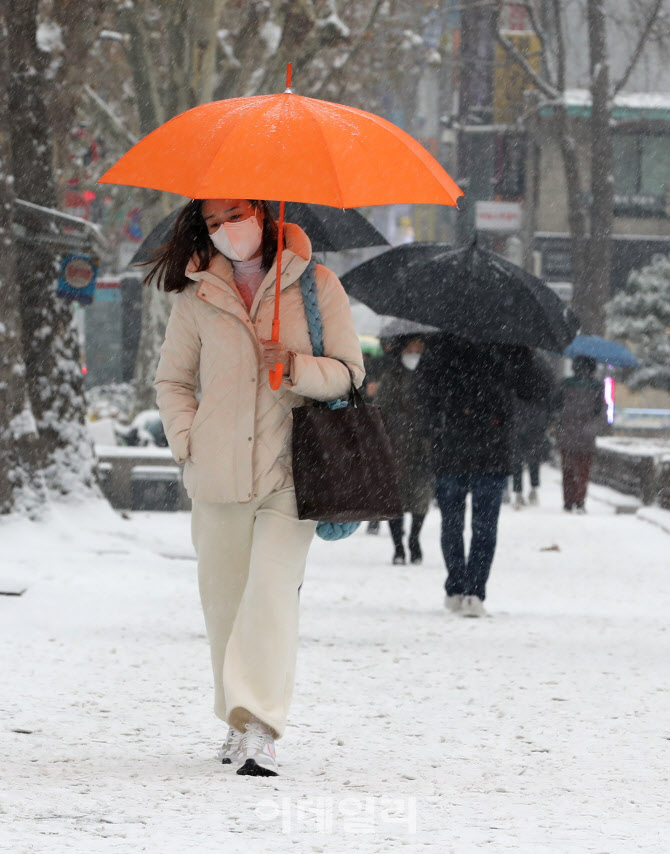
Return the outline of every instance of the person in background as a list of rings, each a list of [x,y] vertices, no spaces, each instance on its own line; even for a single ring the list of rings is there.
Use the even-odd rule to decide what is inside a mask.
[[[505,483],[512,469],[512,399],[515,394],[525,400],[541,398],[548,392],[546,380],[534,363],[529,348],[492,345],[477,345],[445,334],[431,353],[426,370],[426,396],[427,416],[433,439],[433,457],[437,498],[442,516],[441,543],[447,571],[445,605],[449,610],[470,617],[483,617],[486,587],[496,547],[498,519]],[[469,555],[466,559],[463,535],[467,494],[472,494],[472,535]]]
[[[387,363],[377,391],[375,401],[381,408],[387,433],[391,443],[399,474],[399,483],[404,512],[412,515],[408,544],[411,564],[421,564],[423,557],[419,539],[421,529],[433,495],[433,481],[430,459],[430,443],[423,411],[423,398],[424,394],[421,372],[417,371],[425,349],[424,339],[419,336],[401,336],[394,339],[389,349]],[[392,564],[405,564],[407,558],[404,543],[404,516],[389,522],[395,549]]]
[[[514,499],[513,507],[518,510],[526,504],[523,496],[523,469],[527,466],[530,482],[530,490],[528,496],[528,504],[536,506],[539,502],[538,491],[540,484],[540,464],[549,457],[549,443],[547,431],[551,421],[553,409],[552,405],[555,394],[553,379],[550,367],[544,363],[539,355],[535,354],[533,358],[537,366],[543,373],[547,381],[548,393],[542,397],[530,400],[523,400],[517,396],[513,397],[514,436],[513,441],[513,471],[512,475]]]
[[[580,356],[573,360],[573,375],[563,381],[560,394],[559,413],[556,429],[556,441],[562,458],[564,510],[571,513],[574,508],[578,513],[585,513],[585,503],[590,472],[596,445],[596,437],[605,427],[605,405],[603,384],[595,378],[596,362],[592,358]]]

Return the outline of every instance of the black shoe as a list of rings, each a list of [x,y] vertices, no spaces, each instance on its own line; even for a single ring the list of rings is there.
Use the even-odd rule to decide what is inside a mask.
[[[418,541],[414,541],[410,540],[409,544],[410,556],[410,560],[411,564],[416,565],[422,564],[423,557],[421,548]]]
[[[406,565],[406,557],[404,549],[400,548],[401,549],[396,549],[396,551],[392,561],[393,565]]]
[[[573,506],[572,504],[567,503],[565,504],[564,505],[564,511],[569,513],[572,512]]]

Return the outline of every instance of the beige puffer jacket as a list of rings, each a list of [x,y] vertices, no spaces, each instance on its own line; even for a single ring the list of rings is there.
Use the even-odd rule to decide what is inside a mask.
[[[364,378],[363,359],[346,294],[334,272],[319,264],[314,275],[323,325],[324,357],[313,357],[299,280],[311,257],[311,244],[305,233],[296,225],[286,224],[281,276],[280,339],[286,348],[295,353],[291,374],[277,391],[271,390],[258,339],[270,339],[275,302],[276,262],[261,284],[249,313],[233,282],[232,264],[217,252],[206,271],[193,273],[190,264],[186,275],[194,281],[175,297],[154,382],[158,406],[169,445],[176,462],[185,464],[183,478],[189,498],[218,503],[246,502],[292,485],[291,457],[292,409],[311,399],[326,401],[347,394],[351,381],[348,366],[358,387]],[[196,396],[198,371],[202,390],[200,402]]]

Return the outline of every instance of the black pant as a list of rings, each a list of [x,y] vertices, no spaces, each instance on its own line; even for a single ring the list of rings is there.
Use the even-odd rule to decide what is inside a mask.
[[[540,468],[540,463],[536,461],[530,461],[528,464],[531,488],[538,488],[540,484],[540,478],[539,474]],[[513,491],[516,493],[522,493],[522,482],[523,464],[521,464],[513,470]]]
[[[403,537],[404,533],[404,517],[400,517],[396,519],[389,520],[389,524],[396,552],[404,553]],[[419,536],[425,517],[423,514],[413,514],[409,538],[409,544],[410,550],[417,550]]]
[[[437,498],[442,516],[442,549],[448,573],[445,588],[448,595],[474,595],[484,600],[486,587],[496,547],[498,520],[506,476],[494,474],[464,474],[442,476],[437,479]],[[468,492],[472,492],[472,536],[469,556],[466,563],[463,535],[466,499]]]

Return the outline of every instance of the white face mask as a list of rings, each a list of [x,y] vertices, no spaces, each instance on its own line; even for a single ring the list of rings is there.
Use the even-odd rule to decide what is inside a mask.
[[[242,261],[249,260],[256,252],[261,244],[262,238],[262,229],[254,212],[248,219],[235,222],[223,223],[210,237],[215,247],[226,257],[234,261]]]
[[[421,353],[409,353],[401,355],[401,361],[405,368],[412,371],[416,369],[420,361],[421,357]]]

